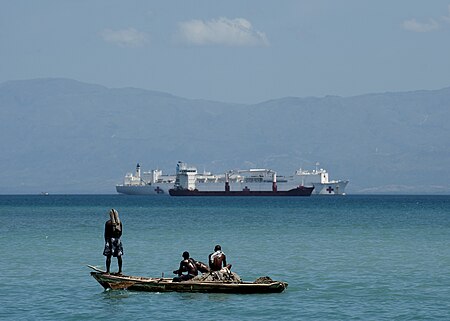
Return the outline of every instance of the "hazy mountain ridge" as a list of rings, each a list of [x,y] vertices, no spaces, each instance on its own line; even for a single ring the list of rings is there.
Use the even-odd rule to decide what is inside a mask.
[[[1,143],[0,170],[2,183],[0,193],[37,193],[44,190],[53,193],[115,193],[114,185],[120,182],[125,172],[132,171],[136,162],[140,162],[144,169],[159,167],[166,171],[174,172],[176,161],[181,160],[197,165],[199,169],[220,172],[233,168],[268,167],[275,169],[281,174],[290,174],[299,167],[312,169],[317,161],[330,172],[332,178],[351,179],[347,192],[392,193],[450,193],[449,177],[450,143],[450,87],[439,90],[364,95],[345,98],[336,96],[296,98],[290,97],[249,105],[185,99],[170,94],[133,88],[113,89],[66,79],[34,79],[0,84],[0,125]]]

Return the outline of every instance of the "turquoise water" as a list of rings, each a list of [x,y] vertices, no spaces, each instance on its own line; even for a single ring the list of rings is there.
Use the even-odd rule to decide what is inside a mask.
[[[2,247],[0,270],[0,320],[103,320],[109,318],[120,320],[216,320],[220,319],[247,320],[450,320],[450,196],[360,196],[292,198],[197,198],[143,197],[118,195],[96,196],[51,196],[0,196],[0,239]],[[195,259],[205,261],[215,244],[220,243],[234,269],[243,279],[251,281],[260,276],[267,276],[290,283],[286,292],[279,294],[253,295],[166,293],[140,293],[124,291],[105,291],[89,274],[88,264],[104,267],[103,246],[103,227],[111,207],[118,209],[124,226],[124,274],[149,276],[172,276],[171,271],[177,268],[183,251],[188,250]],[[112,263],[112,271],[118,269],[115,258]]]

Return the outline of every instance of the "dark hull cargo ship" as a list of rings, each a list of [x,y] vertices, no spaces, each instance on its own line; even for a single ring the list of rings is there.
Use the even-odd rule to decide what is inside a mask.
[[[278,190],[276,180],[276,173],[269,170],[272,176],[272,182],[271,189],[265,190],[251,190],[246,186],[241,190],[231,190],[229,180],[230,173],[225,173],[225,185],[224,190],[200,190],[196,188],[196,183],[195,172],[190,170],[189,168],[183,168],[177,167],[177,171],[175,184],[173,188],[168,191],[171,196],[310,196],[314,189],[314,185],[309,187],[301,185],[288,190]]]

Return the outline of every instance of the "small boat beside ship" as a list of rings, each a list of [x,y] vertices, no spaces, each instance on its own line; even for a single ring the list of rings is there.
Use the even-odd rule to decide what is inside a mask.
[[[345,195],[345,189],[349,180],[330,180],[328,172],[324,169],[318,167],[317,162],[314,170],[299,169],[292,175],[284,176],[276,174],[275,171],[268,169],[259,169],[237,170],[222,174],[214,174],[205,171],[202,173],[198,172],[196,167],[187,165],[186,163],[178,162],[177,167],[177,171],[188,171],[191,173],[190,178],[191,182],[195,187],[190,186],[186,189],[193,190],[197,189],[197,193],[189,192],[188,194],[199,196],[205,196],[200,194],[207,191],[209,196],[210,192],[215,192],[217,196],[222,196],[225,192],[225,184],[228,179],[229,192],[227,195],[235,194],[238,192],[245,196],[252,196],[258,194],[262,196],[266,193],[274,194],[273,189],[273,181],[274,175],[276,175],[276,194],[299,194],[308,193],[309,188],[314,187],[311,194],[328,195]],[[156,169],[145,172],[141,172],[140,164],[137,164],[135,172],[126,174],[122,184],[116,185],[116,192],[129,195],[170,195],[169,190],[179,190],[171,194],[187,194],[174,186],[177,181],[177,174],[171,175],[163,174],[162,170]]]

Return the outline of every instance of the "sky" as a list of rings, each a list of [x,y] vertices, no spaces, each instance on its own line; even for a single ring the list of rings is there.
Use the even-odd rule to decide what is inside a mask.
[[[257,0],[252,1],[238,0],[217,1],[213,0],[69,0],[0,0],[0,83],[11,80],[42,78],[68,78],[113,88],[134,87],[165,92],[182,97],[249,104],[290,96],[299,97],[336,95],[345,97],[369,93],[438,89],[450,86],[450,0],[370,0],[287,0],[279,1]]]

